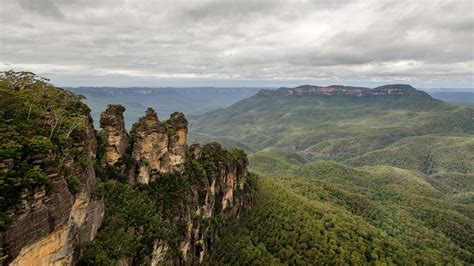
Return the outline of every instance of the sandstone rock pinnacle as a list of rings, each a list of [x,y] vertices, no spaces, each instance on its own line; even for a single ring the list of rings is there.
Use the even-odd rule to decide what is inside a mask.
[[[148,183],[155,179],[155,175],[159,173],[166,173],[183,172],[186,159],[187,141],[186,143],[187,133],[187,121],[182,113],[173,113],[168,120],[163,123],[160,122],[155,111],[151,108],[148,108],[144,117],[140,118],[138,122],[134,124],[131,134],[133,141],[133,146],[132,157],[138,164],[138,174],[135,180],[139,183]]]
[[[106,111],[102,112],[100,118],[100,127],[103,129],[102,136],[105,148],[105,153],[104,157],[105,163],[111,165],[115,164],[120,157],[125,153],[128,145],[128,136],[125,127],[124,117],[123,115],[125,108],[121,105],[108,105]]]

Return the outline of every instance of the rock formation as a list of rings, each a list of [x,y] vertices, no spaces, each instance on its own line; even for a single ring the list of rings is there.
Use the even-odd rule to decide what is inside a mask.
[[[253,195],[247,172],[247,158],[243,151],[234,149],[225,150],[218,144],[194,145],[188,150],[187,139],[187,121],[182,113],[173,113],[168,120],[161,122],[153,109],[147,109],[145,116],[134,125],[129,136],[125,128],[124,106],[111,104],[100,116],[101,131],[98,135],[93,126],[89,108],[80,101],[84,98],[66,90],[52,86],[32,73],[7,71],[1,74],[1,81],[0,129],[3,141],[0,145],[0,265],[74,265],[79,263],[89,265],[195,264],[203,261],[225,223],[238,215],[251,204]]]
[[[372,96],[403,96],[407,95],[414,96],[429,96],[425,93],[417,90],[410,85],[400,84],[393,84],[391,85],[385,85],[371,89],[363,87],[353,87],[349,86],[333,85],[325,87],[309,85],[304,85],[293,88],[281,88],[277,90],[263,89],[259,92],[259,95],[270,96],[301,96],[305,95],[324,96],[340,95],[357,97]]]
[[[253,199],[253,188],[249,180],[249,175],[247,169],[248,161],[245,153],[239,150],[224,150],[219,143],[210,143],[202,147],[197,144],[192,145],[189,151],[192,157],[187,159],[196,162],[200,165],[213,165],[205,170],[204,174],[192,177],[196,179],[195,184],[187,193],[182,202],[177,205],[177,215],[170,217],[171,223],[175,230],[184,226],[185,230],[180,237],[179,256],[174,258],[168,245],[162,242],[154,247],[153,258],[161,258],[152,260],[152,265],[165,262],[167,264],[186,264],[201,263],[212,247],[215,240],[219,235],[221,228],[210,222],[219,218],[223,226],[230,220],[238,217],[243,210],[251,206]],[[185,169],[189,172],[193,169]]]
[[[138,183],[142,183],[146,184],[153,180],[156,174],[161,171],[164,167],[162,164],[162,160],[164,156],[168,151],[169,136],[166,133],[166,126],[160,122],[155,111],[150,108],[148,108],[144,117],[140,118],[138,122],[134,124],[131,132],[131,136],[133,139],[133,146],[132,157],[138,164],[138,171],[136,179]]]
[[[188,122],[185,117],[183,113],[177,112],[171,114],[169,119],[165,123],[166,128],[166,132],[168,136],[168,151],[163,158],[162,163],[161,171],[166,172],[184,172],[184,163],[186,162],[187,144]]]
[[[108,105],[106,111],[102,112],[100,118],[100,127],[103,129],[102,134],[102,138],[105,145],[104,163],[111,165],[115,164],[120,157],[124,154],[127,148],[128,142],[128,136],[126,132],[124,118],[123,114],[126,109],[121,105]]]
[[[91,194],[96,182],[95,172],[92,163],[85,164],[80,162],[72,155],[66,157],[63,162],[70,170],[70,174],[79,177],[82,189],[78,194],[73,195],[68,188],[64,174],[58,167],[49,167],[45,166],[47,162],[55,159],[59,155],[51,150],[45,154],[30,154],[28,160],[44,169],[48,177],[52,182],[51,188],[41,187],[33,190],[24,189],[21,195],[21,202],[15,211],[10,213],[12,221],[5,232],[0,233],[1,247],[7,256],[6,262],[10,265],[66,265],[73,264],[78,258],[77,249],[78,243],[86,243],[93,240],[101,224],[104,213],[103,201],[92,199]],[[86,123],[86,132],[80,136],[75,137],[73,144],[84,158],[91,162],[95,160],[96,146],[95,135],[90,119]]]
[[[168,120],[162,123],[159,119],[155,111],[151,108],[147,109],[144,117],[140,118],[138,122],[134,124],[130,134],[130,142],[126,130],[123,115],[125,108],[120,105],[109,105],[106,111],[101,114],[101,118],[100,125],[103,130],[101,134],[105,149],[104,159],[107,164],[112,166],[125,154],[127,146],[129,142],[133,148],[131,156],[135,163],[134,166],[136,168],[130,171],[128,179],[131,184],[138,183],[146,184],[156,179],[158,173],[168,173],[183,172],[186,159],[187,145],[186,141],[187,135],[187,121],[182,113],[173,113]]]
[[[131,138],[131,144],[133,148],[131,156],[135,163],[135,170],[129,173],[129,182],[146,184],[156,179],[158,173],[168,173],[183,172],[186,159],[187,145],[186,141],[187,135],[187,121],[182,113],[175,113],[171,114],[170,119],[162,123],[158,118],[157,114],[152,108],[148,108],[144,117],[140,118],[138,122],[134,124],[130,134]],[[102,137],[105,148],[105,152],[104,157],[108,165],[114,165],[125,153],[128,142],[128,136],[125,130],[123,117],[124,107],[120,105],[109,105],[109,108],[101,114],[101,128],[103,128]]]
[[[163,239],[156,239],[153,247],[153,251],[149,256],[148,262],[153,266],[161,263],[170,264],[189,264],[202,262],[219,233],[220,228],[209,222],[213,219],[219,219],[224,223],[233,218],[238,217],[240,213],[252,203],[252,190],[249,184],[247,168],[248,162],[246,155],[240,149],[225,150],[217,143],[206,144],[202,148],[198,143],[187,147],[187,121],[182,113],[173,113],[168,120],[161,122],[153,109],[148,108],[144,117],[134,124],[130,133],[131,152],[121,155],[130,157],[133,163],[129,164],[130,170],[124,170],[124,165],[109,163],[109,166],[115,168],[120,175],[127,179],[130,185],[139,184],[148,184],[152,182],[166,182],[162,178],[167,175],[174,184],[174,178],[184,178],[189,186],[182,196],[172,203],[173,214],[165,217],[173,232],[182,232],[178,235],[179,243],[177,248]],[[124,258],[119,261],[123,265],[129,265],[133,263],[133,258]],[[107,148],[113,145],[104,137],[104,144]],[[120,119],[110,118],[115,121]]]
[[[86,124],[86,130],[73,136],[72,146],[75,152],[71,153],[64,151],[60,166],[48,167],[47,161],[56,161],[58,154],[52,150],[39,154],[29,154],[27,160],[42,167],[52,183],[50,189],[44,186],[33,189],[25,189],[21,195],[21,200],[17,207],[20,211],[11,214],[12,220],[7,230],[0,234],[2,252],[8,256],[6,262],[11,265],[69,265],[77,263],[82,253],[78,246],[94,240],[106,212],[103,200],[91,196],[96,183],[96,173],[93,167],[97,149],[100,155],[102,168],[96,172],[106,179],[117,178],[127,178],[129,185],[146,184],[155,181],[166,186],[170,182],[175,183],[179,178],[186,186],[178,190],[180,194],[166,207],[172,209],[172,213],[163,212],[162,216],[168,229],[176,235],[173,239],[156,239],[146,260],[147,264],[193,264],[202,262],[225,224],[231,219],[238,217],[243,210],[251,206],[253,194],[247,170],[248,160],[244,152],[236,149],[225,150],[217,142],[202,146],[195,144],[188,148],[187,141],[187,121],[182,113],[173,113],[167,121],[160,122],[155,111],[150,108],[146,110],[146,114],[133,127],[129,136],[125,130],[123,114],[125,107],[118,105],[109,105],[106,111],[101,114],[101,137],[103,149],[99,149],[90,117]],[[69,188],[67,181],[68,176],[77,176],[81,186],[80,192],[75,192]],[[4,173],[12,170],[16,164],[14,160],[6,159],[1,162],[0,172]],[[117,261],[122,265],[130,265],[134,263],[134,258],[127,257]],[[170,193],[176,193],[173,188]]]

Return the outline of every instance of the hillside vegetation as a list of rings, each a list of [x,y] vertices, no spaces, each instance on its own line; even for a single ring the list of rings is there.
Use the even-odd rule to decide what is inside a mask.
[[[222,139],[228,138],[242,143],[241,147],[249,146],[256,151],[271,147],[276,147],[281,150],[296,152],[307,160],[328,159],[343,161],[385,148],[407,137],[435,134],[453,134],[466,133],[464,141],[471,142],[474,129],[474,110],[467,107],[454,107],[427,95],[408,97],[381,96],[377,97],[323,96],[267,96],[259,94],[241,101],[226,109],[207,113],[191,120],[191,128],[193,132]],[[425,145],[426,150],[432,148]]]
[[[51,172],[57,172],[66,180],[70,192],[76,195],[81,189],[81,183],[77,175],[71,170],[71,161],[77,161],[84,167],[93,163],[84,156],[85,148],[77,146],[76,142],[82,142],[87,128],[89,108],[81,102],[82,97],[52,85],[45,79],[28,72],[18,72],[9,71],[0,73],[0,216],[0,231],[5,230],[13,213],[22,196],[21,193],[27,189],[32,190],[43,188],[50,189],[52,185],[52,177],[56,177]]]
[[[320,161],[300,168],[296,167],[278,176],[267,177],[261,176],[258,180],[258,188],[254,208],[230,226],[217,244],[210,261],[234,264],[310,264],[316,261],[331,264],[351,263],[358,264],[377,263],[394,264],[455,264],[472,263],[474,259],[474,204],[458,204],[450,197],[437,190],[424,176],[410,171],[383,166],[355,169],[335,162]]]
[[[405,96],[356,97],[341,95],[305,95],[291,96],[285,95],[285,88],[276,93],[261,93],[239,102],[227,109],[202,115],[192,122],[192,129],[206,139],[218,138],[243,148],[250,147],[254,152],[249,157],[251,170],[259,174],[255,207],[230,226],[218,242],[209,261],[233,264],[310,264],[315,262],[333,264],[471,264],[474,260],[474,110],[466,107],[454,107],[422,93],[415,92]]]

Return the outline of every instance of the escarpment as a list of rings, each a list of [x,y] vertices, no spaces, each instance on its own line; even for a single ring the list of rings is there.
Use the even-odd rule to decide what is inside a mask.
[[[189,149],[189,158],[186,165],[187,177],[192,186],[185,192],[182,201],[177,202],[174,208],[176,208],[168,218],[174,231],[179,232],[178,241],[178,256],[173,256],[170,251],[159,260],[152,260],[152,264],[162,262],[181,264],[201,263],[212,248],[215,241],[219,236],[222,228],[230,220],[238,217],[247,208],[251,207],[253,200],[253,186],[247,171],[248,159],[242,151],[235,149],[225,150],[217,143],[211,143],[202,146],[195,144]],[[156,246],[155,251],[169,249],[169,246],[163,245]]]
[[[9,167],[2,172],[5,176],[14,176],[22,171],[25,166],[31,167],[24,176],[19,178],[32,179],[34,183],[24,186],[17,184],[22,189],[16,195],[11,193],[1,196],[18,197],[15,205],[10,205],[4,214],[9,222],[5,231],[0,233],[1,246],[2,252],[6,257],[3,265],[72,265],[79,260],[78,246],[92,241],[95,237],[103,219],[104,211],[104,205],[102,200],[92,197],[92,192],[96,183],[96,178],[93,166],[97,145],[92,121],[87,111],[84,115],[84,121],[80,130],[73,131],[68,135],[63,135],[58,129],[58,141],[55,134],[49,141],[46,137],[36,136],[34,145],[45,145],[44,148],[28,149],[28,153],[23,156],[5,160],[10,162]],[[39,183],[35,180],[42,179],[44,183]],[[66,124],[68,120],[61,121]]]
[[[251,206],[253,199],[253,190],[252,179],[247,170],[248,161],[245,153],[238,149],[224,149],[217,142],[204,145],[194,144],[188,147],[187,142],[188,122],[182,113],[172,113],[168,120],[161,122],[153,108],[148,108],[142,118],[134,124],[129,135],[124,131],[123,123],[114,123],[115,128],[110,128],[110,121],[122,121],[123,112],[110,112],[110,106],[105,113],[116,115],[101,120],[101,128],[110,132],[125,132],[120,135],[128,138],[121,143],[129,143],[124,153],[114,161],[107,161],[105,177],[113,188],[117,182],[125,183],[132,189],[139,189],[137,193],[153,203],[161,216],[164,227],[170,234],[149,239],[137,238],[143,250],[150,250],[145,254],[133,256],[120,253],[113,255],[122,265],[141,264],[156,265],[160,263],[173,264],[190,264],[203,262],[223,226],[232,219],[237,217],[247,208]],[[116,147],[117,140],[109,137],[109,133],[102,132],[100,135],[104,149],[98,149],[104,152],[97,157],[102,158],[115,157],[116,149],[107,149],[107,147]],[[94,253],[96,249],[107,249],[110,244],[98,241],[94,249],[86,250],[87,263],[97,263],[99,254]],[[101,239],[106,236],[110,224],[106,222]],[[122,209],[117,212],[108,215],[121,217],[125,215]],[[141,235],[141,228],[148,225],[132,225]],[[123,110],[115,105],[111,108]]]
[[[268,96],[303,96],[307,95],[318,96],[332,96],[337,95],[357,97],[391,96],[415,96],[430,97],[429,95],[422,91],[417,90],[410,85],[402,84],[393,84],[381,86],[371,89],[363,87],[357,87],[337,85],[325,86],[327,87],[308,85],[304,85],[293,88],[281,88],[276,90],[262,89],[259,93],[259,95]]]

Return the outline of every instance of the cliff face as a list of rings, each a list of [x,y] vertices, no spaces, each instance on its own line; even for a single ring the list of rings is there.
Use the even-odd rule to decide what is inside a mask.
[[[164,187],[161,193],[171,193],[173,200],[166,202],[162,213],[169,230],[175,234],[174,240],[166,239],[155,239],[152,250],[145,262],[154,265],[161,263],[189,264],[201,262],[212,247],[215,239],[219,234],[220,229],[229,220],[237,217],[246,208],[250,207],[252,202],[252,188],[247,170],[248,160],[244,152],[236,149],[226,150],[216,143],[208,144],[202,147],[197,144],[187,147],[187,121],[182,113],[173,113],[167,121],[161,122],[153,109],[149,108],[144,116],[133,126],[130,135],[130,154],[124,154],[122,158],[130,157],[132,161],[126,170],[122,165],[109,163],[109,167],[115,167],[117,172],[126,177],[130,185],[139,184],[147,184]],[[136,258],[127,257],[120,260],[121,264],[131,264],[137,262]],[[177,182],[183,184],[181,188],[168,190],[165,188]],[[112,145],[107,138],[103,138],[104,146],[107,147]],[[181,191],[178,197],[175,191]],[[162,195],[156,195],[160,197],[167,197]]]
[[[178,205],[179,212],[177,216],[171,218],[173,228],[186,227],[184,233],[180,236],[179,251],[180,257],[172,259],[164,255],[161,260],[156,260],[152,262],[173,261],[178,264],[196,262],[201,263],[210,250],[222,227],[230,220],[238,217],[243,210],[251,207],[253,196],[252,186],[249,181],[249,176],[247,170],[248,161],[246,155],[239,150],[234,150],[235,154],[228,150],[223,150],[219,143],[210,143],[201,148],[197,143],[190,147],[190,160],[202,165],[210,164],[212,167],[205,167],[204,176],[194,176],[197,181],[186,194],[185,200]],[[163,250],[163,245],[154,250]]]
[[[155,190],[157,194],[147,194],[161,218],[161,227],[150,229],[169,233],[152,239],[152,245],[147,247],[150,240],[142,246],[147,253],[138,257],[126,255],[115,261],[125,265],[141,263],[153,265],[162,264],[190,264],[203,262],[223,226],[231,219],[238,217],[243,210],[251,206],[253,193],[247,170],[248,160],[242,151],[235,149],[225,150],[217,142],[201,146],[197,144],[187,147],[187,121],[182,113],[173,113],[168,120],[161,122],[153,109],[147,109],[145,116],[134,125],[129,136],[125,130],[123,117],[124,107],[111,104],[101,116],[101,129],[100,136],[102,148],[97,161],[98,169],[93,168],[98,146],[90,117],[85,122],[84,129],[70,135],[69,144],[60,144],[58,149],[49,149],[43,152],[29,153],[25,160],[43,170],[51,184],[25,188],[21,193],[19,203],[7,213],[11,218],[8,229],[0,234],[2,252],[8,256],[5,262],[11,265],[69,265],[77,263],[85,253],[83,247],[95,239],[106,215],[113,215],[114,209],[107,209],[103,200],[92,196],[96,183],[96,169],[105,183],[112,178],[111,184],[125,182],[130,189],[138,188],[139,193],[150,193]],[[1,173],[10,173],[16,166],[15,159],[4,159],[1,165]],[[146,239],[146,232],[138,227],[134,232]],[[119,229],[130,230],[124,227]]]
[[[129,136],[126,131],[123,114],[125,108],[120,105],[110,105],[101,115],[100,126],[103,130],[100,134],[105,151],[102,157],[102,165],[114,166],[120,158],[130,157],[134,164],[127,169],[123,167],[117,170],[126,176],[130,184],[147,184],[152,181],[156,180],[159,173],[182,173],[184,170],[184,163],[186,162],[187,142],[187,121],[182,113],[173,113],[167,121],[161,122],[153,109],[149,108],[147,109],[144,117],[140,118],[138,122],[134,124]],[[130,149],[129,154],[126,153],[128,147]]]
[[[94,169],[92,163],[95,159],[96,148],[95,133],[90,119],[87,119],[84,133],[74,135],[72,145],[67,149],[74,149],[75,154],[72,153],[59,160],[63,167],[53,166],[48,166],[47,162],[58,159],[59,154],[52,149],[45,153],[31,154],[27,160],[31,163],[43,169],[47,176],[51,181],[50,187],[43,186],[32,189],[24,188],[20,197],[20,203],[15,209],[10,211],[11,222],[6,231],[0,234],[3,253],[8,256],[6,262],[12,265],[62,265],[73,264],[78,258],[76,251],[77,244],[86,243],[93,240],[101,224],[104,213],[103,201],[92,199],[91,194],[96,182]],[[77,176],[81,190],[75,194],[71,193],[66,180],[67,176]],[[67,174],[62,170],[68,168]]]
[[[133,264],[137,265],[162,263],[187,264],[201,262],[211,247],[222,226],[230,219],[239,215],[243,209],[251,205],[252,195],[248,179],[246,154],[239,150],[224,150],[217,143],[202,146],[195,145],[189,150],[187,143],[187,121],[182,113],[173,113],[167,121],[161,122],[152,108],[134,125],[130,135],[126,132],[123,114],[125,107],[111,104],[101,115],[101,133],[97,137],[90,115],[90,109],[81,102],[83,97],[53,86],[31,72],[0,72],[0,265],[73,265],[80,262],[90,265]]]
[[[417,90],[409,85],[399,84],[394,84],[390,85],[385,85],[371,89],[363,87],[355,87],[335,85],[324,87],[308,85],[305,85],[293,88],[282,88],[275,90],[264,89],[259,92],[260,95],[271,96],[301,96],[305,95],[324,96],[340,95],[357,97],[378,96],[403,96],[407,95],[414,96],[416,95],[421,96],[430,96],[425,93]]]

